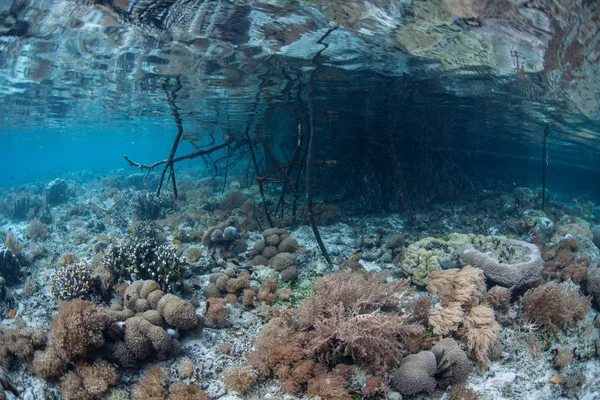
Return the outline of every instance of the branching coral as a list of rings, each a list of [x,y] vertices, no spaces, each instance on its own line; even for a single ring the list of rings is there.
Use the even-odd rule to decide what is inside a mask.
[[[158,282],[163,291],[174,291],[179,287],[184,273],[185,259],[178,254],[176,247],[169,245],[159,244],[158,233],[151,224],[138,225],[129,236],[125,243],[120,246],[112,246],[107,249],[104,259],[104,265],[124,280],[130,280],[151,279]]]
[[[54,297],[62,299],[90,299],[95,292],[94,280],[90,268],[86,262],[75,262],[77,263],[68,264],[64,266],[58,266],[51,278],[51,292]]]

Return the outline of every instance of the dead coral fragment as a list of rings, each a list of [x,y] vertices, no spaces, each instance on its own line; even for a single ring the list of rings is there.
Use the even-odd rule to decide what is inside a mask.
[[[523,309],[525,318],[550,330],[556,330],[584,317],[588,313],[590,300],[591,299],[581,296],[577,290],[569,290],[566,286],[558,284],[554,282],[550,282],[526,292],[523,298]]]

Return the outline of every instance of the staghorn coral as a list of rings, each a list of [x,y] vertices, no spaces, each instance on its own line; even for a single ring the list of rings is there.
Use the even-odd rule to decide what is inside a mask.
[[[52,275],[50,285],[52,295],[56,298],[66,300],[79,298],[82,299],[90,299],[95,293],[95,284],[91,270],[87,263],[84,261],[65,265],[66,266],[58,266]]]
[[[123,280],[137,280],[150,279],[158,282],[162,290],[166,292],[178,290],[184,275],[185,259],[179,255],[175,246],[159,244],[158,231],[150,224],[139,224],[130,234],[125,242],[121,246],[110,245],[104,255],[104,266],[112,271]]]
[[[550,330],[555,330],[566,326],[584,317],[588,312],[590,303],[590,299],[580,295],[578,290],[571,289],[565,284],[560,285],[554,282],[548,282],[548,283],[527,291],[523,297],[523,311],[525,319],[540,325]]]

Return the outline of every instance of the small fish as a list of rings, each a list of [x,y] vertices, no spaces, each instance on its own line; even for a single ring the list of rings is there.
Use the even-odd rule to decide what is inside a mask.
[[[173,245],[180,245],[182,242],[178,239],[174,239],[171,241]]]

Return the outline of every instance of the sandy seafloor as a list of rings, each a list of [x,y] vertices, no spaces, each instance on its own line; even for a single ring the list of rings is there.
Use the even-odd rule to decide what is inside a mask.
[[[502,326],[500,340],[501,350],[483,373],[472,372],[465,386],[477,393],[479,399],[600,399],[600,360],[593,347],[600,330],[594,324],[598,311],[592,306],[587,317],[566,330],[544,335],[530,324],[520,323]],[[95,205],[101,203],[103,194],[111,190],[111,182],[122,181],[122,187],[112,191],[113,195],[125,199],[121,212],[125,216],[132,214],[127,201],[135,191],[147,188],[152,192],[156,180],[151,177],[146,179],[130,170],[120,170],[112,177],[92,180],[89,172],[62,177],[69,183],[69,199],[51,208],[53,222],[48,225],[49,236],[36,242],[27,236],[28,220],[14,221],[5,216],[0,218],[0,232],[5,234],[9,231],[25,245],[24,255],[33,259],[26,269],[35,279],[37,290],[30,296],[24,295],[24,281],[8,288],[16,301],[14,306],[18,316],[34,329],[46,329],[58,309],[58,301],[51,295],[49,283],[58,258],[68,252],[88,261],[93,257],[95,245],[103,234],[122,240],[127,232],[122,225],[106,223],[104,231],[97,233],[88,232],[86,226],[90,218],[109,221]],[[252,349],[254,338],[266,322],[256,309],[248,309],[238,304],[226,306],[230,321],[222,328],[206,326],[199,336],[181,338],[181,355],[165,361],[150,360],[135,369],[121,370],[119,388],[127,388],[140,379],[149,365],[159,365],[174,380],[178,379],[177,366],[183,358],[192,359],[195,370],[194,377],[184,381],[199,384],[212,399],[257,399],[296,398],[282,393],[276,379],[260,379],[251,392],[243,396],[227,390],[222,381],[224,367],[245,364],[244,354]],[[380,235],[383,230],[386,236],[411,232],[407,243],[430,234],[406,225],[406,216],[400,214],[349,216],[340,214],[333,224],[319,227],[322,237],[337,266],[355,249],[361,246],[361,238]],[[333,271],[319,254],[310,226],[302,225],[289,232],[306,250],[304,263],[299,266],[299,284],[311,285],[309,278]],[[60,398],[58,386],[31,375],[22,361],[9,371],[13,379],[21,385],[23,399]],[[205,250],[202,257],[187,267],[198,273],[188,280],[197,279],[202,283],[184,298],[197,298],[201,303],[197,313],[204,309],[202,289],[212,271]],[[181,191],[187,194],[183,209],[198,209],[207,198],[194,198],[200,191],[191,172],[179,176]],[[560,372],[553,365],[554,352],[559,347],[576,349],[576,358]],[[168,224],[163,224],[166,240],[173,241],[175,231],[209,228],[199,222],[193,228],[172,217]],[[392,263],[362,260],[365,269],[397,276],[399,268]],[[549,379],[559,373],[564,376],[585,376],[585,382],[572,388],[550,383]],[[431,394],[403,396],[391,389],[385,396],[390,399],[415,398],[450,399],[449,393],[439,390]],[[462,227],[458,219],[449,216],[441,222],[449,232],[470,232],[469,227]],[[67,212],[73,205],[90,211],[85,217],[67,217]],[[545,342],[538,354],[534,354],[528,341],[532,335]],[[260,230],[248,232],[248,249],[260,238]],[[184,254],[191,247],[203,249],[199,242],[177,244]],[[210,184],[213,196],[220,197],[222,183]],[[30,185],[24,190],[43,191],[44,183]],[[224,341],[232,346],[229,354],[224,354],[219,348]],[[6,327],[13,326],[15,319],[5,318],[0,323]],[[511,303],[511,312],[518,315],[519,301]],[[503,234],[501,225],[492,225],[493,231]],[[577,354],[585,354],[594,356],[578,359]],[[260,276],[260,267],[252,276]],[[443,236],[437,231],[430,236]],[[457,205],[457,213],[461,214],[461,206]]]

